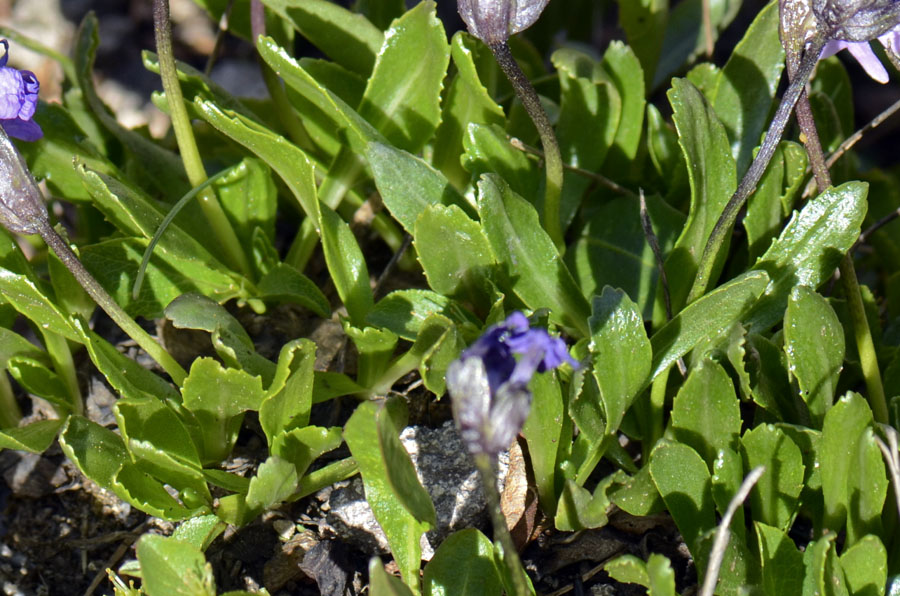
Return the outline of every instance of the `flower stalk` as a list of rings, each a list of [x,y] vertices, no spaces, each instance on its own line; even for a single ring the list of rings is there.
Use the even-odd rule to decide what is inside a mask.
[[[172,44],[168,0],[153,0],[154,27],[161,79],[166,95],[173,128],[187,176],[192,186],[198,187],[208,178],[195,140],[178,78]],[[238,239],[213,190],[207,188],[198,197],[200,205],[217,238],[229,265],[246,274],[250,273],[251,269]]]

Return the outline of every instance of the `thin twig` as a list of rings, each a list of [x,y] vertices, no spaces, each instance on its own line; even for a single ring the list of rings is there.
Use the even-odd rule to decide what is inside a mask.
[[[851,250],[852,251],[856,250],[860,245],[865,243],[869,238],[873,234],[881,228],[890,223],[894,220],[900,217],[900,207],[898,209],[884,216],[874,223],[861,234]]]
[[[702,16],[704,29],[704,33],[706,45],[706,54],[708,58],[712,58],[714,50],[714,45],[712,27],[710,0],[703,0],[702,5]]]
[[[411,235],[405,234],[402,244],[393,255],[385,267],[378,279],[373,290],[373,294],[377,299],[386,281],[395,268],[400,259],[410,246],[413,239]]]
[[[618,193],[629,196],[636,197],[637,195],[632,191],[624,187],[600,174],[583,169],[578,167],[563,163],[563,169],[577,174],[590,179]],[[543,159],[545,154],[540,150],[532,146],[528,145],[516,137],[508,137],[509,142],[512,147],[516,149]]]
[[[731,500],[725,513],[717,529],[705,578],[699,596],[713,596],[726,549],[730,538],[729,526],[737,510],[744,502],[752,489],[765,471],[765,466],[758,466],[751,471],[744,480],[737,492]]]
[[[235,0],[229,0],[222,14],[218,24],[218,28],[213,48],[208,57],[204,70],[205,76],[209,77],[212,69],[216,61],[224,43],[224,39],[228,29],[230,16]]]

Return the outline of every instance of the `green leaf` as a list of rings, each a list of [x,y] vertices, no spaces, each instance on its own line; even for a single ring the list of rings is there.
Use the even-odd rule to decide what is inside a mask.
[[[298,474],[293,462],[283,459],[275,455],[271,455],[260,465],[255,476],[251,478],[249,487],[246,497],[246,504],[252,511],[261,511],[277,504],[287,499],[296,489],[299,482]]]
[[[316,353],[316,346],[311,340],[303,338],[286,343],[281,349],[273,381],[267,389],[267,394],[259,409],[260,424],[271,447],[276,437],[282,432],[305,426],[309,423],[309,416],[312,403],[314,376],[313,371]]]
[[[251,246],[254,229],[260,228],[271,241],[275,238],[275,220],[277,205],[277,192],[270,169],[259,159],[245,158],[223,177],[216,180],[213,184],[220,202],[243,246]]]
[[[792,524],[796,513],[803,484],[805,471],[802,455],[797,445],[780,429],[772,425],[760,425],[743,435],[741,441],[746,469],[753,469],[759,466],[766,466],[765,471],[755,486],[750,496],[750,501],[754,520],[784,531],[788,530]]]
[[[7,269],[0,268],[0,294],[19,312],[28,318],[43,330],[58,334],[76,342],[80,339],[73,329],[69,319],[34,281],[27,276]]]
[[[440,398],[446,391],[446,372],[451,362],[459,357],[466,344],[456,325],[440,315],[432,315],[433,318],[446,320],[450,325],[444,332],[423,354],[419,367],[419,372],[425,386],[430,391]]]
[[[493,556],[493,546],[490,540],[475,528],[458,531],[452,534],[443,541],[425,568],[423,577],[424,595],[429,596],[500,596],[502,589],[500,580]]]
[[[7,362],[7,372],[29,393],[42,398],[61,408],[62,412],[66,413],[74,411],[73,399],[63,380],[54,372],[41,362],[25,356],[14,356]]]
[[[399,149],[380,143],[369,143],[366,155],[372,170],[376,185],[387,208],[408,233],[413,234],[417,218],[429,207],[438,204],[449,204],[466,205],[465,201],[444,176],[421,159]]]
[[[175,412],[159,399],[149,398],[130,398],[120,400],[116,403],[114,410],[122,437],[132,459],[140,469],[180,491],[189,489],[206,502],[211,504],[212,498],[201,470],[200,455],[188,430]]]
[[[169,383],[120,352],[110,343],[92,331],[84,321],[76,320],[75,325],[93,363],[104,376],[116,392],[125,398],[136,398],[147,397],[180,402],[180,395]]]
[[[219,461],[227,456],[236,441],[244,410],[258,410],[264,398],[264,394],[260,378],[238,369],[224,368],[214,359],[204,357],[195,359],[183,387],[182,393],[185,407],[192,411],[201,428],[200,446],[201,458],[204,463]]]
[[[587,319],[589,315],[589,308],[568,270],[560,258],[555,246],[550,238],[540,225],[537,213],[532,205],[513,192],[505,182],[495,175],[485,174],[479,183],[478,208],[481,221],[495,255],[504,266],[513,291],[532,309],[549,308],[552,321],[574,330],[581,336],[588,335]]]
[[[137,298],[133,297],[134,284],[148,241],[143,238],[116,238],[83,247],[80,251],[81,261],[119,305],[132,317],[161,318],[166,305],[179,296],[188,293],[202,294],[214,300],[223,302],[236,297],[246,297],[246,289],[240,287],[240,280],[234,273],[219,267],[214,263],[208,264],[197,258],[185,258],[162,251],[155,250],[147,266],[141,290]]]
[[[748,201],[747,212],[742,224],[747,234],[750,263],[754,261],[767,250],[772,241],[780,232],[785,218],[790,212],[803,183],[806,179],[808,160],[805,148],[800,144],[790,141],[781,141],[756,190]]]
[[[384,34],[362,15],[354,13],[339,5],[325,0],[264,0],[264,4],[290,23],[314,45],[339,64],[361,75],[368,76],[371,71],[384,39]]]
[[[385,41],[378,53],[373,71],[359,107],[359,114],[384,135],[392,145],[414,153],[418,152],[432,136],[440,120],[440,95],[449,60],[450,50],[442,23],[437,17],[433,0],[425,0],[393,22],[390,29],[385,33]]]
[[[489,243],[481,226],[470,218],[457,206],[431,205],[424,210],[415,222],[414,237],[417,256],[423,268],[430,287],[440,294],[468,298],[474,305],[486,296],[485,281],[491,278],[491,271],[495,265],[495,260]]]
[[[259,280],[258,289],[261,297],[268,300],[273,299],[286,302],[297,303],[323,318],[330,318],[331,310],[328,300],[319,288],[317,284],[293,267],[284,263],[278,263]]]
[[[639,516],[644,516],[664,510],[664,504],[652,479],[649,466],[644,466],[637,473],[620,483],[611,490],[611,496],[614,503],[623,510],[632,515]]]
[[[705,337],[716,336],[728,329],[735,321],[740,320],[756,301],[766,288],[769,282],[769,276],[763,271],[751,271],[715,289],[689,305],[651,337],[651,344],[653,348],[653,362],[651,380],[688,352]]]
[[[701,553],[699,549],[701,535],[715,528],[715,511],[710,490],[710,477],[707,465],[696,451],[684,444],[671,442],[665,439],[660,441],[652,451],[649,465],[652,478],[656,486],[695,560],[699,568],[705,568],[705,553]]]
[[[842,567],[836,553],[835,534],[826,534],[825,536],[807,546],[803,556],[805,571],[802,594],[830,596],[848,596]]]
[[[273,363],[256,353],[253,341],[235,317],[223,307],[206,297],[194,294],[185,294],[172,301],[165,309],[165,314],[175,328],[203,330],[210,333],[213,347],[229,368],[242,369],[246,374],[259,376],[265,386],[270,383],[276,367]]]
[[[142,572],[142,588],[148,596],[215,596],[216,592],[212,566],[206,562],[202,551],[193,545],[175,539],[147,533],[139,541],[136,549]]]
[[[633,50],[639,59],[642,67],[645,85],[649,88],[654,79],[654,74],[661,50],[664,37],[668,10],[668,0],[619,0],[619,23],[625,32],[628,44]]]
[[[394,291],[380,301],[368,315],[366,321],[371,325],[392,331],[399,337],[414,342],[427,318],[438,313],[459,325],[469,325],[480,329],[481,324],[475,317],[456,302],[434,291],[410,289]]]
[[[172,538],[189,544],[205,552],[212,542],[226,530],[226,525],[214,515],[205,515],[188,519],[179,525],[172,534]]]
[[[685,79],[673,79],[671,88],[667,94],[673,109],[673,120],[679,135],[679,143],[686,163],[691,191],[691,202],[687,221],[673,251],[666,261],[673,311],[679,311],[683,305],[711,232],[737,185],[736,168],[725,129],[711,106],[696,87]],[[717,278],[728,249],[726,240],[717,256],[711,279]]]
[[[827,190],[808,203],[799,213],[795,213],[779,237],[752,268],[757,271],[767,271],[771,280],[765,295],[747,316],[752,330],[765,330],[783,318],[789,295],[794,286],[801,285],[815,289],[831,277],[841,258],[857,239],[866,208],[867,184],[860,182],[849,182]]]
[[[304,475],[313,461],[323,454],[339,447],[342,441],[341,430],[338,426],[327,428],[312,426],[306,426],[281,433],[276,437],[271,446],[271,453],[291,463],[294,467],[296,475],[300,477]]]
[[[748,337],[746,364],[750,381],[751,398],[755,402],[780,419],[792,423],[808,422],[808,415],[802,401],[791,386],[783,351],[771,341],[760,335],[751,332]]]
[[[348,224],[336,213],[325,205],[321,205],[321,216],[320,229],[322,245],[331,278],[342,301],[347,309],[350,320],[357,326],[362,326],[368,314],[374,307],[374,300],[367,265],[355,237]]]
[[[720,449],[736,450],[741,426],[740,404],[735,394],[732,381],[723,368],[713,360],[704,360],[700,365],[692,369],[687,379],[678,392],[673,402],[671,420],[674,438],[701,455],[711,471]]]
[[[819,453],[821,478],[825,509],[825,527],[837,531],[847,523],[849,545],[867,533],[863,529],[878,526],[886,491],[886,483],[884,467],[880,457],[875,461],[871,448],[874,444],[871,432],[872,414],[865,400],[857,394],[849,393],[834,404],[825,416]]]
[[[552,516],[558,499],[557,484],[557,463],[563,434],[565,409],[561,388],[555,373],[549,372],[534,376],[529,386],[533,394],[530,412],[521,431],[526,440],[531,460],[531,466],[541,506],[548,516]]]
[[[888,554],[879,537],[868,535],[852,546],[846,549],[840,557],[841,566],[844,572],[848,589],[851,594],[862,596],[882,596],[885,592],[888,570]]]
[[[675,576],[668,558],[658,553],[651,553],[646,563],[632,555],[623,555],[608,563],[605,568],[610,577],[622,583],[635,583],[648,588],[648,596],[675,596]]]
[[[456,71],[443,100],[441,122],[435,134],[434,151],[432,162],[458,189],[464,188],[470,179],[460,162],[460,156],[463,152],[463,139],[468,126],[472,123],[504,127],[505,117],[502,107],[498,106],[480,80],[475,64],[475,56],[486,51],[485,46],[467,33],[461,31],[454,34],[451,43],[451,55]]]
[[[42,453],[47,450],[56,438],[58,431],[65,421],[61,419],[40,420],[21,427],[8,428],[0,430],[0,449],[11,449],[36,453]]]
[[[369,593],[373,596],[414,596],[414,593],[401,580],[386,572],[381,561],[378,557],[374,557],[370,560],[369,567],[369,582],[370,580]],[[417,585],[418,581],[416,578],[416,585]]]
[[[382,377],[386,371],[391,358],[397,346],[398,338],[394,333],[388,330],[371,327],[360,328],[352,326],[349,322],[344,321],[344,332],[351,339],[359,354],[359,358],[357,366],[357,382],[364,387],[372,388]]]
[[[791,291],[784,319],[784,349],[791,374],[797,380],[801,396],[807,405],[815,427],[820,427],[826,413],[833,403],[839,374],[842,369],[845,352],[845,340],[842,326],[833,309],[824,298],[807,287],[798,286]]]
[[[85,418],[78,416],[70,416],[64,424],[59,436],[60,445],[66,455],[79,469],[85,476],[104,488],[111,489],[113,479],[122,465],[128,458],[124,443],[120,436]]]
[[[434,526],[435,514],[428,495],[418,482],[412,463],[399,441],[397,433],[387,408],[373,402],[362,402],[345,426],[344,438],[359,467],[365,488],[366,498],[386,536],[395,560],[405,581],[412,585],[417,585],[420,562],[420,548],[419,541],[423,533]],[[393,405],[403,406],[399,401]]]
[[[588,322],[591,333],[590,350],[593,363],[593,372],[599,388],[606,419],[606,434],[615,434],[624,416],[640,390],[645,386],[650,370],[652,350],[643,325],[643,319],[635,303],[621,290],[614,290],[607,285],[600,296],[595,296],[592,302],[592,314]]]
[[[762,567],[763,589],[766,594],[781,595],[802,594],[803,574],[804,565],[803,555],[796,547],[790,537],[781,529],[769,526],[759,521],[754,522]]]
[[[186,507],[172,496],[162,482],[153,477],[130,462],[125,462],[118,471],[113,479],[111,488],[118,497],[147,514],[169,521],[180,521],[193,515],[209,513],[209,509],[204,507],[190,508]]]
[[[641,226],[639,203],[630,197],[617,197],[599,206],[574,244],[566,253],[566,261],[586,297],[598,294],[604,285],[622,289],[636,302],[645,320],[652,320],[659,271],[655,257]],[[646,197],[647,210],[663,256],[670,252],[685,222],[685,216],[656,195]]]
[[[604,53],[601,64],[609,79],[616,88],[621,99],[621,114],[613,143],[609,150],[603,169],[606,174],[619,178],[634,169],[637,164],[636,159],[643,130],[645,107],[645,96],[644,73],[637,55],[633,49],[619,41],[612,41]]]
[[[783,70],[785,53],[779,38],[779,8],[777,3],[769,3],[756,17],[731,55],[717,80],[717,85],[709,97],[717,115],[727,131],[738,172],[742,176],[751,163],[753,149],[758,146],[760,137],[767,124],[775,94]]]
[[[620,471],[606,477],[598,483],[593,493],[581,487],[573,480],[567,479],[560,496],[554,524],[559,531],[574,531],[604,527],[608,522],[608,513],[612,507],[612,502],[609,497],[608,492],[614,482],[625,475]]]
[[[512,146],[505,130],[497,125],[486,125],[470,123],[466,128],[463,144],[465,152],[460,158],[462,165],[471,175],[472,179],[477,180],[485,173],[495,173],[508,183],[511,189],[536,206],[540,204],[541,196],[540,190],[543,182],[543,174],[524,152]]]

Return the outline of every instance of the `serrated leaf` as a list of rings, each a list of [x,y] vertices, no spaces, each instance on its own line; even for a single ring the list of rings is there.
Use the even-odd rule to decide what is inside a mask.
[[[424,596],[499,596],[501,592],[501,584],[493,556],[493,546],[490,540],[479,531],[472,528],[455,532],[445,539],[425,567],[423,578]]]
[[[43,330],[58,334],[72,341],[79,341],[79,337],[72,328],[70,320],[44,292],[38,287],[36,283],[24,275],[5,269],[0,268],[0,294],[19,312],[27,317]]]
[[[298,478],[304,475],[313,461],[323,454],[339,447],[342,441],[341,429],[337,427],[326,428],[314,426],[307,426],[280,433],[273,441],[270,449],[271,453],[291,463],[294,467]]]
[[[468,298],[474,303],[487,292],[484,287],[485,279],[490,279],[495,260],[488,241],[481,226],[470,218],[457,206],[432,205],[426,208],[415,222],[414,236],[416,251],[430,287],[440,294]]]
[[[371,71],[385,35],[367,19],[363,15],[355,13],[337,4],[324,0],[264,0],[264,4],[285,19],[315,46],[339,64],[366,77]]]
[[[803,555],[796,547],[793,542],[783,530],[769,526],[761,522],[755,521],[754,526],[756,532],[762,566],[763,587],[766,594],[800,594],[802,590],[803,578]]]
[[[639,203],[630,197],[619,197],[611,200],[598,207],[577,240],[566,253],[566,261],[586,297],[598,294],[604,285],[622,289],[636,302],[645,320],[652,320],[659,271],[655,257],[641,226]],[[686,218],[657,195],[649,195],[646,200],[648,214],[663,255],[669,254],[684,224]]]
[[[706,360],[692,370],[673,401],[671,420],[674,439],[690,447],[703,457],[710,471],[720,449],[736,450],[741,426],[740,404],[729,376],[719,364],[711,360]]]
[[[687,221],[673,251],[666,261],[673,311],[679,311],[683,305],[711,232],[737,185],[736,168],[725,129],[711,106],[696,87],[685,79],[673,79],[673,86],[667,94],[673,109],[673,120],[678,132],[678,141],[686,163],[691,192],[690,208]],[[728,249],[727,240],[717,255],[711,279],[717,278]]]
[[[433,291],[412,289],[394,291],[380,301],[366,318],[366,322],[373,326],[390,330],[403,339],[414,341],[427,318],[435,314],[443,315],[459,325],[469,324],[480,328],[481,324],[474,316],[453,300]]]
[[[256,475],[251,478],[246,498],[247,506],[254,511],[261,511],[285,500],[296,490],[299,481],[299,477],[296,468],[292,462],[281,458],[276,455],[271,455],[258,467]]]
[[[735,48],[717,80],[717,84],[709,99],[729,136],[738,174],[743,175],[752,160],[754,147],[758,146],[760,137],[768,121],[772,104],[784,64],[785,53],[779,38],[779,9],[777,3],[769,3],[758,14],[746,31],[742,40]]]
[[[506,274],[515,293],[532,309],[549,308],[551,320],[576,331],[580,336],[588,335],[587,321],[589,314],[589,308],[568,270],[562,261],[553,242],[540,225],[537,213],[532,205],[513,192],[505,182],[495,175],[485,174],[479,183],[478,209],[482,224],[494,252],[501,264],[506,267]]]
[[[435,3],[430,0],[425,0],[393,22],[378,53],[374,67],[358,111],[360,115],[384,135],[392,145],[414,153],[418,152],[435,131],[440,120],[440,94],[449,60],[450,50],[441,21],[437,18]]]
[[[847,588],[851,594],[863,596],[879,596],[884,595],[888,577],[888,553],[878,536],[868,535],[844,551],[840,557],[840,561],[847,583]]]
[[[63,419],[38,420],[25,426],[0,429],[0,449],[11,449],[36,453],[43,453],[54,441],[60,428],[65,423]]]
[[[653,347],[653,364],[650,377],[651,380],[690,350],[705,337],[718,335],[727,329],[736,321],[742,319],[744,315],[753,305],[769,284],[769,276],[762,271],[751,271],[713,290],[689,305],[651,337],[651,343]]]
[[[316,283],[287,263],[278,263],[259,280],[258,289],[263,299],[274,299],[287,302],[297,303],[323,318],[329,318],[331,314],[330,304]]]
[[[511,145],[507,132],[498,125],[471,123],[466,127],[463,139],[464,154],[460,158],[463,168],[470,173],[473,180],[478,180],[484,173],[496,173],[517,193],[534,205],[539,205],[542,199],[540,191],[543,175],[534,161],[529,159],[525,153]]]
[[[289,342],[283,346],[280,352],[273,380],[267,390],[267,394],[259,409],[260,424],[271,447],[276,437],[282,432],[307,425],[311,408],[314,378],[313,367],[315,363],[316,347],[311,340],[303,338]]]
[[[620,41],[612,41],[604,53],[601,64],[609,79],[616,88],[621,100],[621,113],[613,144],[610,148],[603,167],[606,174],[620,177],[633,168],[642,136],[646,101],[645,96],[644,73],[640,62],[634,50]]]
[[[172,534],[172,538],[185,542],[202,551],[206,551],[210,544],[220,535],[224,532],[227,526],[214,515],[204,515],[191,518],[185,521],[178,526]]]
[[[79,469],[87,477],[102,487],[112,490],[112,481],[119,469],[128,458],[124,443],[120,436],[81,416],[69,416],[60,433],[59,442],[65,454]]]
[[[211,565],[207,563],[201,550],[195,546],[179,540],[152,534],[145,534],[139,541],[136,549],[142,572],[142,589],[150,596],[216,596],[215,582]]]
[[[790,291],[799,284],[815,290],[830,277],[842,257],[859,236],[859,228],[865,215],[866,206],[867,184],[860,182],[848,182],[838,187],[827,190],[808,203],[799,213],[795,213],[779,237],[753,267],[754,271],[767,271],[771,279],[765,295],[748,315],[747,320],[753,331],[765,330],[783,318]]]
[[[471,123],[502,126],[505,122],[505,115],[502,108],[494,101],[479,78],[475,63],[475,55],[486,51],[485,47],[468,33],[460,31],[454,34],[451,43],[451,55],[456,71],[443,100],[441,122],[435,134],[435,147],[432,162],[458,189],[464,188],[470,179],[460,162],[460,156],[463,152],[463,139]]]
[[[799,286],[793,289],[789,297],[784,322],[784,349],[787,359],[790,373],[797,381],[802,399],[806,402],[815,427],[820,427],[826,413],[833,403],[839,374],[842,369],[845,352],[845,340],[842,326],[833,309],[824,298],[807,287]]]
[[[413,234],[417,219],[430,206],[442,204],[468,205],[444,176],[421,159],[416,157],[405,151],[380,143],[369,143],[366,155],[372,170],[376,185],[387,208],[408,233]]]
[[[746,469],[753,469],[759,466],[765,466],[766,470],[756,484],[750,496],[750,503],[753,513],[753,519],[786,532],[793,522],[799,504],[798,500],[803,486],[805,468],[800,450],[794,442],[780,429],[772,425],[760,425],[743,435],[741,441]]]
[[[616,290],[606,286],[600,296],[595,296],[592,302],[592,314],[588,322],[591,333],[590,350],[593,361],[593,373],[598,385],[606,417],[606,434],[615,434],[624,415],[645,384],[650,371],[652,349],[644,328],[642,316],[634,302],[621,290]]]

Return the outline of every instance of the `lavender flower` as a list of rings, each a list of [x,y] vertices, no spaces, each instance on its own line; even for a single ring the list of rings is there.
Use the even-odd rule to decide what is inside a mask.
[[[542,328],[530,328],[528,320],[521,312],[513,312],[503,323],[491,327],[449,367],[446,376],[448,389],[453,399],[453,412],[464,443],[473,454],[485,453],[494,457],[508,447],[520,430],[528,414],[532,396],[527,387],[532,375],[556,368],[566,361],[575,368],[579,364],[569,355],[562,339],[552,337]]]
[[[811,7],[819,28],[824,31],[828,40],[820,55],[820,59],[828,57],[844,49],[848,50],[871,77],[881,83],[888,83],[888,73],[876,56],[869,45],[870,40],[877,38],[885,48],[888,56],[896,66],[899,62],[897,51],[900,46],[900,0],[812,0]]]
[[[4,45],[4,53],[0,60],[0,124],[9,136],[27,141],[36,141],[42,137],[43,133],[39,125],[32,120],[36,107],[40,83],[31,71],[21,70],[6,66],[9,54],[9,45],[7,40],[0,40],[0,44]]]
[[[458,11],[463,20],[467,25],[471,34],[480,39],[489,45],[505,42],[510,36],[531,26],[538,18],[550,0],[458,0]]]

